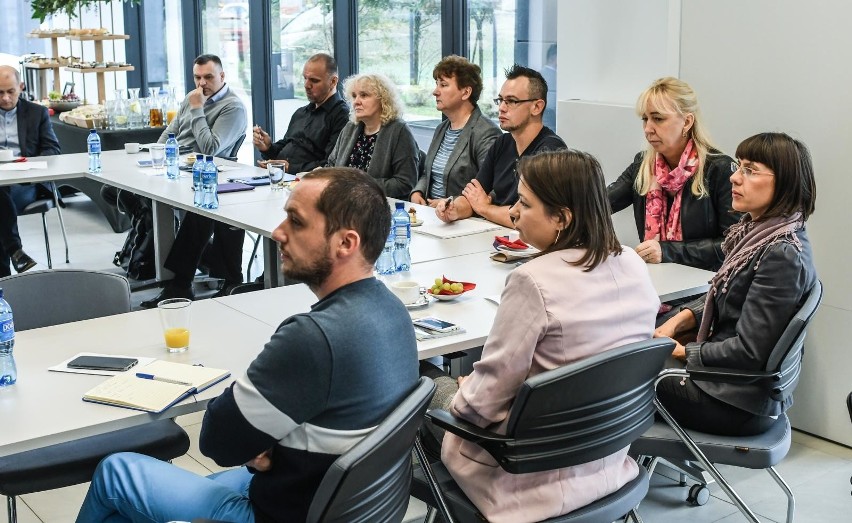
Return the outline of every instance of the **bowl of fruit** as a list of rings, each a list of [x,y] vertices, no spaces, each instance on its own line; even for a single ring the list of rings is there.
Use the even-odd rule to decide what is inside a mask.
[[[465,293],[475,288],[476,284],[467,282],[453,281],[444,276],[441,278],[436,278],[432,287],[428,289],[428,293],[438,300],[445,301],[453,300]]]
[[[74,92],[63,95],[56,91],[51,91],[48,96],[49,98],[49,107],[56,113],[67,111],[74,109],[81,105],[81,101]]]

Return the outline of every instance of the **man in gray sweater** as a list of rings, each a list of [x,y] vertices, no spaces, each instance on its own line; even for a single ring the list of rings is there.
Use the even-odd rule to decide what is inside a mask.
[[[169,133],[174,133],[181,147],[191,147],[191,151],[216,156],[228,156],[237,141],[245,134],[248,124],[246,109],[240,100],[224,81],[225,77],[220,58],[210,54],[197,57],[194,62],[193,73],[196,89],[189,92],[182,103],[177,116],[162,133],[158,142],[165,142]],[[192,281],[197,267],[212,235],[214,240],[210,247],[209,259],[215,261],[211,267],[211,276],[223,278],[228,286],[242,283],[241,247],[246,232],[190,212],[186,214],[164,266],[176,275],[157,297],[140,303],[142,307],[151,308],[163,299],[179,297],[184,298],[193,298]],[[133,207],[124,206],[133,213]],[[126,203],[122,196],[121,203]]]

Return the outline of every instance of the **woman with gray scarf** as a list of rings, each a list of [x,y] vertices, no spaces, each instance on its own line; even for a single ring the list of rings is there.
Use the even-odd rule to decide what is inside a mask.
[[[729,229],[722,246],[725,256],[724,263],[712,280],[708,294],[689,304],[655,331],[655,337],[666,336],[681,340],[688,339],[690,330],[698,329],[693,342],[677,345],[673,356],[690,364],[753,371],[764,370],[770,353],[790,320],[800,307],[817,278],[805,222],[815,208],[816,187],[810,155],[804,144],[782,133],[762,133],[746,139],[736,148],[737,163],[731,163],[733,209],[746,215]],[[768,430],[776,417],[791,405],[769,399],[766,393],[748,386],[670,378],[660,383],[657,393],[664,405],[684,427],[721,435],[754,435]]]

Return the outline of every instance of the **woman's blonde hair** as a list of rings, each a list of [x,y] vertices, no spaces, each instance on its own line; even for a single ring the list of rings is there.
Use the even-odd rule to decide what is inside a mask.
[[[352,75],[344,81],[344,93],[350,105],[350,120],[355,123],[359,123],[354,110],[352,92],[356,86],[361,85],[365,90],[374,94],[378,99],[381,106],[381,124],[384,125],[395,119],[400,119],[404,112],[404,106],[398,91],[392,81],[384,75],[376,73],[367,73]]]
[[[685,118],[688,114],[693,114],[693,123],[688,132],[688,138],[692,138],[698,154],[698,167],[693,177],[691,185],[691,191],[694,196],[701,198],[709,195],[704,182],[704,172],[707,155],[718,149],[713,144],[702,122],[697,97],[692,88],[685,82],[673,77],[665,77],[654,81],[638,98],[636,106],[637,113],[641,118],[648,109],[664,114],[677,114]],[[641,195],[647,194],[654,176],[656,153],[652,146],[648,143],[634,186],[635,190]]]

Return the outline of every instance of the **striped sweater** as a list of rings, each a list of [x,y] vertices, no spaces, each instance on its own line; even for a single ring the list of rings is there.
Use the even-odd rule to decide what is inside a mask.
[[[308,313],[295,315],[285,320],[244,375],[220,396],[208,404],[200,439],[201,452],[223,466],[242,465],[266,450],[272,449],[272,469],[266,472],[256,472],[249,490],[257,521],[303,521],[318,485],[334,460],[365,437],[414,387],[418,378],[416,342],[410,318],[402,304],[377,279],[369,278],[342,287],[316,303]]]

